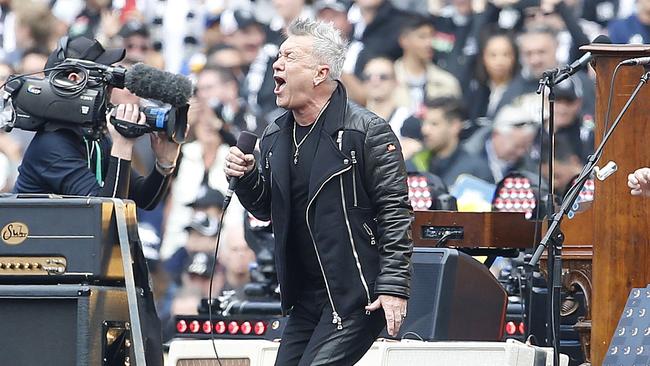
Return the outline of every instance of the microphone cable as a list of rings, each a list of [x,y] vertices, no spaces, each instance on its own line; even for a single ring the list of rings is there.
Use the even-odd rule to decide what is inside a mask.
[[[221,233],[223,226],[223,222],[227,209],[229,205],[224,205],[219,222],[216,241],[210,278],[209,284],[208,299],[208,308],[210,328],[210,342],[212,346],[215,356],[219,365],[222,366],[222,364],[217,351],[214,335],[213,314],[212,310],[213,306],[213,283],[216,267],[218,256],[218,252],[220,241]]]

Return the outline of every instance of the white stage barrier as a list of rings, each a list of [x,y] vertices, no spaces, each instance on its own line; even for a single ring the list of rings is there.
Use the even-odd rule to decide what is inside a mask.
[[[376,341],[368,352],[355,366],[552,366],[552,349],[529,346],[513,340],[502,342],[425,342],[408,340],[399,342],[389,341]],[[273,366],[279,343],[262,340],[216,340],[215,344],[220,357],[222,366]],[[218,366],[210,340],[190,340],[184,339],[172,341],[166,366]],[[561,354],[561,366],[568,366],[568,357]]]

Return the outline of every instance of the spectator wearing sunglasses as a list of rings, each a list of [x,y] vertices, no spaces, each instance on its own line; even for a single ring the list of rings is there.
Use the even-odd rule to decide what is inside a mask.
[[[407,107],[399,107],[395,101],[394,92],[397,84],[395,78],[393,61],[387,58],[381,57],[370,59],[366,65],[365,64],[362,80],[367,97],[366,108],[373,112],[388,122],[396,135],[400,141],[404,158],[407,159],[414,153],[420,150],[421,146],[420,139],[402,135],[401,131],[405,121],[412,115]]]

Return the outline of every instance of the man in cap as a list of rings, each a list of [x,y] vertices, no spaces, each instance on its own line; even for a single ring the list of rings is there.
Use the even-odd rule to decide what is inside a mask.
[[[134,199],[139,208],[150,209],[154,208],[165,192],[178,155],[179,145],[168,140],[164,134],[152,135],[152,147],[156,156],[156,166],[147,177],[142,177],[130,169],[133,145],[136,138],[127,138],[118,133],[110,123],[102,123],[92,128],[91,134],[77,125],[46,122],[42,128],[36,133],[25,153],[14,191],[20,193],[51,193],[67,195],[112,197]],[[54,67],[67,58],[83,59],[106,65],[110,65],[124,59],[125,49],[104,49],[99,42],[82,37],[71,39],[63,37],[57,49],[48,58],[46,69]],[[135,104],[120,104],[113,110],[114,118],[134,123],[144,124],[145,119],[144,115]],[[70,73],[67,78],[75,83],[82,77],[75,73]],[[100,138],[93,137],[99,130]],[[101,131],[108,128],[108,134]]]
[[[574,154],[578,156],[583,163],[586,163],[589,155],[593,153],[594,149],[594,121],[591,115],[582,113],[583,99],[582,81],[578,78],[569,78],[555,86],[555,118],[554,123],[556,136],[565,136],[566,140]]]
[[[153,209],[165,194],[178,157],[179,145],[171,141],[163,134],[151,135],[152,148],[156,156],[155,168],[144,178],[131,169],[132,148],[136,138],[127,138],[118,133],[108,121],[108,114],[105,120],[88,129],[72,124],[46,122],[36,134],[25,152],[14,189],[18,193],[49,193],[80,196],[95,196],[133,199],[138,207],[145,209]],[[134,249],[135,284],[144,290],[144,296],[140,298],[141,314],[145,345],[145,354],[148,365],[163,365],[160,327],[148,279],[148,272],[141,248],[137,245]],[[83,59],[106,65],[111,65],[123,59],[125,54],[125,49],[104,49],[99,42],[82,37],[71,39],[63,37],[57,48],[48,58],[46,69],[54,67],[67,58]],[[132,123],[145,124],[145,117],[136,104],[120,104],[113,110],[114,118]],[[82,76],[71,71],[67,78],[73,82],[78,82]]]

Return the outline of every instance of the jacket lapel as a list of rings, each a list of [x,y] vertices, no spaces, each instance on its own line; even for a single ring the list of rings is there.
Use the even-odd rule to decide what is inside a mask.
[[[330,99],[330,103],[323,115],[324,120],[320,129],[318,145],[315,152],[314,164],[310,173],[309,194],[308,201],[311,201],[321,187],[333,174],[344,169],[350,164],[349,158],[341,152],[337,144],[336,140],[338,136],[338,132],[343,130],[344,126],[344,120],[347,108],[347,96],[344,88],[340,83]]]
[[[286,113],[280,120],[276,121],[280,128],[277,138],[274,142],[270,149],[271,156],[269,157],[269,161],[272,168],[272,179],[278,187],[283,199],[288,206],[290,199],[290,174],[289,163],[291,159],[291,140],[288,119],[291,119],[291,113]]]

